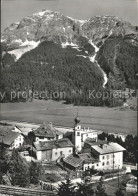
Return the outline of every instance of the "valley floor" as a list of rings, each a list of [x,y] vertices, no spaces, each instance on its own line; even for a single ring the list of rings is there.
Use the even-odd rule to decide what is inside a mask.
[[[25,122],[39,124],[43,123],[45,121],[46,123],[51,122],[55,125],[58,126],[73,127],[74,125],[74,118],[76,117],[77,113],[77,108],[78,110],[78,114],[81,121],[81,125],[85,127],[88,127],[98,130],[110,132],[129,134],[136,134],[137,132],[137,111],[129,110],[121,111],[115,108],[100,107],[80,106],[79,107],[71,105],[67,105],[61,102],[52,101],[34,100],[33,102],[19,103],[7,103],[1,104],[1,114],[0,119],[3,120],[16,121],[21,122]]]

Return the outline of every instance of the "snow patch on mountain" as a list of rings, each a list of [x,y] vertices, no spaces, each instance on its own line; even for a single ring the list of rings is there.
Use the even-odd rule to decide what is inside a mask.
[[[70,46],[80,52],[83,50],[79,49],[79,46],[78,45],[71,42],[72,43],[66,42],[61,44],[62,48],[67,48],[65,47]]]
[[[70,19],[73,21],[77,22],[81,24],[81,26],[86,22],[88,21],[86,20],[81,20],[72,18],[68,16],[66,17]]]
[[[39,45],[40,41],[37,42],[33,41],[29,41],[27,40],[20,45],[21,47],[21,48],[10,51],[7,53],[15,55],[16,59],[16,61],[25,53],[29,51],[30,51],[35,48]]]
[[[1,39],[1,43],[6,41],[6,39]]]
[[[75,56],[80,56],[86,58],[87,58],[87,56],[81,55],[77,55]]]
[[[17,39],[15,40],[14,40],[10,43],[18,43],[22,44],[23,43],[21,39]]]
[[[70,43],[68,42],[64,42],[61,44],[62,48],[66,48],[67,46],[71,46],[77,48],[79,47],[75,44],[71,42]]]
[[[33,14],[35,16],[41,16],[42,17],[46,12],[47,11],[43,11]]]

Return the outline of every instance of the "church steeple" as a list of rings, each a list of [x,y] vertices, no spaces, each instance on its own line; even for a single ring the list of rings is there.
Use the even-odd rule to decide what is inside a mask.
[[[75,126],[80,123],[80,120],[78,116],[78,107],[77,110],[77,115],[75,119],[74,118]]]
[[[78,116],[74,119],[75,125],[80,123],[80,120]]]
[[[74,120],[75,123],[74,128],[74,144],[76,152],[79,152],[81,149],[81,125],[79,124],[80,122],[80,120],[78,116],[78,108],[77,110],[77,115],[75,119]]]

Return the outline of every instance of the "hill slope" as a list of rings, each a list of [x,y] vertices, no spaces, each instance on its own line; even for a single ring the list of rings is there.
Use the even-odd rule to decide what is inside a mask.
[[[6,28],[2,34],[2,75],[1,92],[5,91],[7,96],[7,97],[1,101],[10,101],[10,91],[28,91],[32,89],[39,92],[43,90],[54,91],[66,91],[67,95],[66,100],[69,103],[97,105],[110,105],[109,100],[104,101],[101,99],[89,99],[88,92],[93,89],[97,91],[110,91],[110,89],[121,89],[125,87],[134,88],[136,84],[136,73],[138,73],[138,60],[137,56],[138,50],[138,33],[135,26],[116,17],[110,16],[100,16],[92,18],[86,21],[81,21],[67,17],[58,12],[54,12],[47,10],[43,10],[40,12],[24,18],[19,23],[13,24],[10,27]],[[78,94],[72,95],[72,91],[80,90],[84,93]],[[13,100],[17,101],[18,99]]]

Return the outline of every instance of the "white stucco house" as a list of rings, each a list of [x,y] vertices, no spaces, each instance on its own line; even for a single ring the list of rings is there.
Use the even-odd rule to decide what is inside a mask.
[[[36,142],[34,144],[34,150],[36,154],[37,160],[41,161],[45,160],[50,161],[56,161],[61,158],[63,157],[67,157],[68,155],[73,154],[73,145],[70,140],[66,139],[68,138],[63,138],[63,139],[47,141],[43,141],[42,143],[42,141]]]
[[[11,149],[16,148],[18,148],[23,145],[24,139],[24,137],[22,133],[20,132],[14,131],[13,127],[8,127],[8,126],[6,127],[1,127],[0,142],[0,144],[4,144],[7,148]]]

